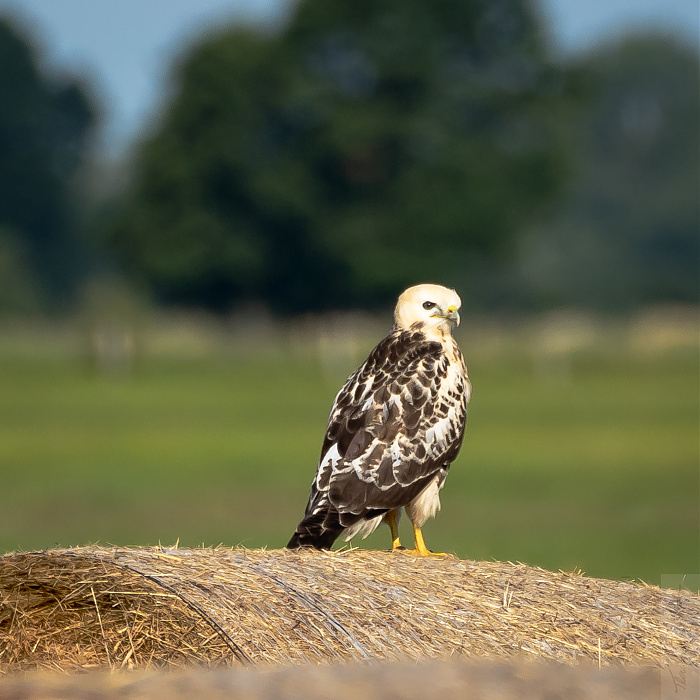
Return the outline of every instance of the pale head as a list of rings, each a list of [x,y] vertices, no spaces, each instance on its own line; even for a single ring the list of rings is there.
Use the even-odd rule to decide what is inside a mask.
[[[458,311],[461,305],[461,299],[455,291],[439,285],[431,284],[420,284],[406,289],[399,297],[395,311],[395,319],[396,327],[402,329],[409,329],[413,324],[420,323],[423,330],[439,329],[444,332],[449,332],[454,325],[459,325],[460,319]]]

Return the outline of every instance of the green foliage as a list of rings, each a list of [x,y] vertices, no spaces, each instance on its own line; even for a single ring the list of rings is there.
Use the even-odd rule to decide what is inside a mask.
[[[586,96],[562,125],[571,160],[577,163],[575,175],[552,220],[548,221],[530,254],[528,283],[546,304],[574,304],[616,310],[662,301],[697,302],[700,255],[698,188],[700,181],[700,74],[697,50],[665,38],[640,36],[607,46],[581,59],[573,69]]]
[[[34,313],[43,306],[39,286],[29,267],[26,253],[23,248],[21,239],[13,232],[0,226],[0,315],[21,314],[29,314]]]
[[[552,116],[563,76],[545,58],[536,21],[522,0],[476,2],[415,0],[371,2],[307,0],[299,5],[288,27],[275,38],[237,29],[205,42],[184,59],[174,75],[174,97],[157,134],[141,149],[122,215],[110,231],[110,244],[130,272],[151,285],[161,299],[224,308],[243,297],[264,299],[278,310],[287,311],[384,302],[403,286],[426,278],[456,283],[470,255],[494,255],[505,248],[515,231],[540,211],[561,185],[561,161],[553,135]]]
[[[570,305],[616,311],[654,302],[696,302],[700,219],[697,203],[700,164],[698,51],[665,38],[642,36],[609,44],[563,66],[555,66],[545,53],[546,40],[527,0],[339,0],[303,0],[278,36],[237,28],[206,39],[173,67],[171,100],[154,135],[137,149],[128,188],[102,208],[89,241],[84,231],[95,190],[80,175],[94,113],[82,86],[43,74],[33,47],[6,23],[0,21],[0,315],[64,308],[89,267],[120,272],[131,286],[157,301],[226,310],[260,300],[282,314],[341,307],[377,307],[390,303],[403,286],[428,279],[457,287],[468,308],[535,308]]]
[[[1,305],[21,311],[33,306],[38,297],[55,302],[69,294],[81,265],[81,245],[76,231],[77,209],[71,181],[83,157],[88,132],[95,118],[83,90],[77,83],[61,83],[42,74],[32,47],[5,22],[0,20],[0,228],[13,230],[12,241],[4,236],[1,244],[4,250],[22,251],[2,255],[21,255],[25,262],[22,274],[24,281],[13,283],[14,292],[4,292]]]

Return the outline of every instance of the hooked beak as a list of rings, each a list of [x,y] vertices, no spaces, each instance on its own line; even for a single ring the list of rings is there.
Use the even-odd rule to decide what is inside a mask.
[[[452,305],[446,310],[446,318],[457,326],[459,326],[460,322],[460,317],[456,306]]]
[[[456,306],[450,305],[443,314],[437,313],[433,315],[439,318],[443,318],[452,323],[456,326],[459,326],[460,322],[460,317]]]

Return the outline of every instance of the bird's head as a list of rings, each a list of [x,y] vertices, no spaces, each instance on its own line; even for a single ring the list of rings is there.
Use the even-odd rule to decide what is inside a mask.
[[[461,306],[461,299],[455,291],[439,285],[431,284],[420,284],[406,289],[399,297],[395,311],[395,321],[397,328],[407,329],[419,322],[423,330],[439,329],[444,332],[450,332],[453,326],[459,325],[460,319],[458,311]]]

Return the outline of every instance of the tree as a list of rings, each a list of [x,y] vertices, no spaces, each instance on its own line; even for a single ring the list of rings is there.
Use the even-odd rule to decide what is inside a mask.
[[[108,243],[130,273],[150,285],[161,299],[225,309],[243,298],[262,298],[281,311],[384,302],[405,285],[430,279],[458,285],[470,255],[494,256],[507,247],[515,231],[542,210],[561,186],[563,165],[551,124],[563,77],[546,59],[537,22],[525,0],[341,0],[304,0],[281,35],[272,37],[237,28],[205,42],[182,61],[174,76],[174,97],[155,136],[144,144],[134,164],[133,183],[119,207],[123,213],[108,231]]]
[[[529,254],[529,282],[546,304],[574,304],[615,311],[660,301],[695,302],[698,297],[698,265],[700,261],[698,190],[700,183],[700,81],[697,50],[665,37],[635,36],[600,48],[579,60],[574,70],[587,85],[591,99],[582,102],[575,117],[566,125],[568,146],[572,158],[577,164],[576,173],[553,217],[545,224]]]
[[[81,263],[81,246],[76,231],[75,201],[71,183],[85,153],[87,135],[94,120],[94,114],[82,87],[76,82],[60,82],[42,75],[30,45],[5,22],[0,20],[0,223],[3,250],[12,252],[2,257],[25,260],[21,289],[35,288],[27,297],[42,296],[46,305],[69,296]],[[3,293],[4,298],[12,298],[13,294]],[[34,284],[27,282],[30,276],[36,280]]]

